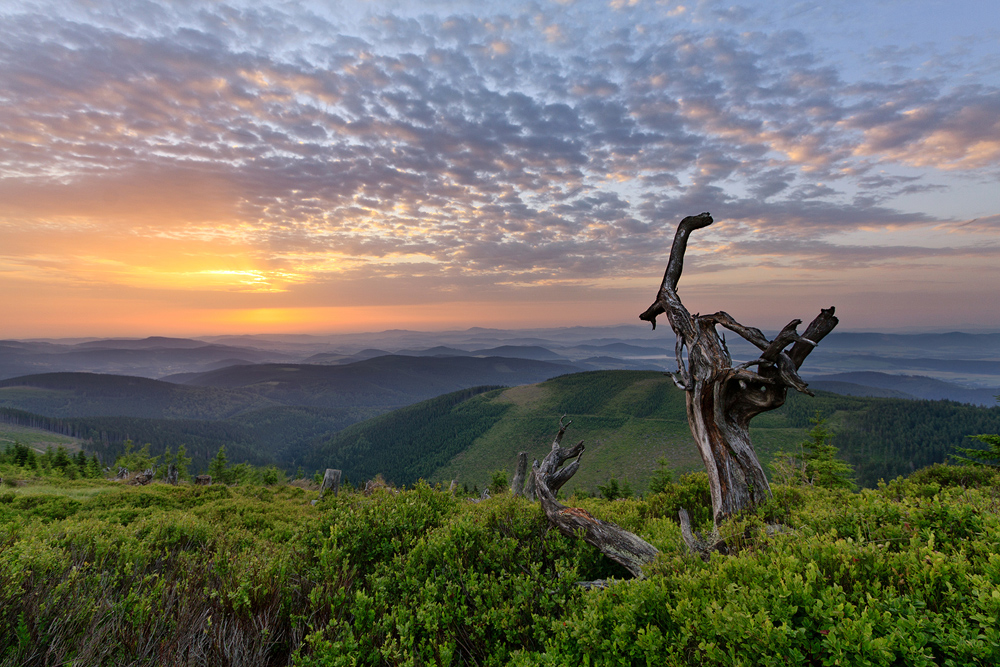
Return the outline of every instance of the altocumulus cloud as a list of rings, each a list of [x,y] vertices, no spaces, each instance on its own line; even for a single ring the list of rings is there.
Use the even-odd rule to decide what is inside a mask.
[[[153,236],[168,241],[228,243],[304,301],[325,281],[348,280],[386,286],[403,277],[440,288],[605,283],[647,275],[662,259],[678,216],[710,209],[722,222],[705,240],[708,251],[726,251],[728,267],[767,262],[800,267],[817,261],[842,268],[945,257],[996,263],[997,244],[966,240],[975,230],[995,231],[995,224],[975,223],[920,248],[913,240],[863,246],[856,235],[866,231],[948,228],[948,218],[898,203],[901,196],[943,192],[955,174],[982,181],[995,180],[1000,162],[1000,93],[995,86],[906,70],[893,78],[849,76],[804,33],[762,21],[753,7],[667,3],[429,3],[402,10],[395,4],[187,2],[27,3],[4,10],[0,26],[0,221],[10,238],[28,238],[44,225],[47,234]],[[0,250],[7,267],[38,265],[16,242]],[[707,275],[717,258],[705,257],[699,266]]]

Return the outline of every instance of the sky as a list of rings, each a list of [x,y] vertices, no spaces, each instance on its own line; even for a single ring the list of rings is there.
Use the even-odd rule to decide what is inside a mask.
[[[793,2],[589,0],[474,2],[261,2],[129,0],[2,1],[0,17],[0,338],[351,332],[388,329],[512,328],[633,323],[655,297],[678,220],[708,210],[718,222],[692,237],[678,293],[691,312],[727,311],[745,324],[771,330],[835,304],[844,331],[1000,331],[1000,28],[994,0]]]

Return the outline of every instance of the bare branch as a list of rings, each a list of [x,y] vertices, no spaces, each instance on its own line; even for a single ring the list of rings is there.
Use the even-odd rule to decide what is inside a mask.
[[[671,306],[683,308],[676,296],[676,289],[683,267],[683,262],[688,239],[691,233],[696,230],[711,225],[714,221],[708,211],[695,216],[685,217],[679,224],[674,238],[666,270],[655,300],[651,306],[639,316],[641,320],[650,322],[654,331],[656,327],[656,316],[668,312]],[[671,324],[676,328],[680,323],[675,323],[672,317]]]
[[[689,236],[694,231],[711,225],[715,221],[707,211],[695,216],[685,217],[679,224],[674,238],[668,263],[661,286],[660,291],[666,289],[675,293],[681,275],[686,247]]]
[[[785,326],[762,353],[761,358],[774,362],[778,355],[785,347],[799,338],[797,331],[797,326],[803,322],[799,319],[795,319]]]
[[[761,331],[753,327],[749,327],[741,324],[724,311],[720,311],[712,315],[702,316],[705,319],[709,319],[722,326],[736,333],[750,343],[762,350],[766,350],[770,343]]]
[[[563,448],[559,445],[568,423],[564,426],[560,418],[560,429],[550,452],[540,466],[536,459],[532,467],[531,478],[542,507],[550,523],[558,528],[561,533],[573,538],[582,531],[585,540],[613,560],[623,565],[637,578],[643,578],[642,566],[653,561],[659,552],[656,548],[635,535],[614,524],[598,520],[583,509],[565,507],[556,500],[555,493],[579,469],[582,453],[584,449],[583,441],[571,448]],[[564,468],[559,469],[563,462],[576,455],[577,459]]]
[[[788,354],[796,369],[800,368],[805,359],[816,345],[835,328],[839,321],[835,314],[835,309],[832,305],[829,309],[823,309],[819,315],[809,324],[802,336],[807,341],[797,341]]]

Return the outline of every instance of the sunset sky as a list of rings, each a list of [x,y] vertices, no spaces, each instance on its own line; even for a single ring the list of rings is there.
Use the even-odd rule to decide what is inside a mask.
[[[0,17],[0,338],[175,335],[620,324],[635,322],[654,297],[678,219],[709,210],[718,223],[693,237],[679,292],[692,312],[728,311],[744,323],[771,330],[835,304],[844,330],[1000,330],[1000,21],[995,0],[769,2],[579,1],[430,2],[2,1]]]

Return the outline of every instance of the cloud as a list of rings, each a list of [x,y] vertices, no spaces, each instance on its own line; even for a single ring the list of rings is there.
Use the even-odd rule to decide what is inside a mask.
[[[831,254],[839,236],[867,229],[922,229],[942,222],[937,216],[898,207],[899,197],[943,191],[942,174],[983,174],[1000,166],[1000,91],[985,84],[949,86],[930,79],[851,81],[814,51],[803,33],[759,26],[752,11],[739,7],[680,12],[676,3],[533,5],[524,10],[443,3],[410,15],[386,3],[334,15],[296,3],[268,8],[191,0],[186,3],[141,2],[124,11],[101,2],[9,10],[0,23],[0,229],[13,242],[29,238],[25,224],[73,236],[79,255],[99,255],[101,239],[111,233],[188,241],[188,255],[209,258],[227,238],[243,252],[246,266],[205,271],[264,272],[289,291],[309,281],[399,279],[413,274],[457,285],[539,285],[558,280],[586,284],[638,276],[668,247],[675,220],[694,211],[711,210],[721,221],[705,238],[743,256],[762,232],[772,236],[771,250],[801,264],[815,256],[804,241],[818,239]],[[0,248],[9,263],[24,257]],[[846,243],[844,253],[868,256]]]
[[[944,169],[972,169],[996,165],[1000,159],[1000,91],[975,86],[956,90],[946,97],[903,103],[890,103],[856,114],[845,122],[848,126],[863,130],[863,141],[855,150],[856,155],[877,156],[884,161],[899,162],[921,167],[934,167]]]

